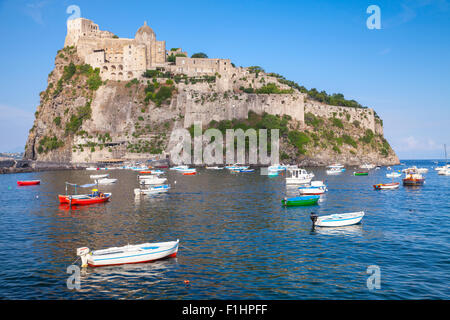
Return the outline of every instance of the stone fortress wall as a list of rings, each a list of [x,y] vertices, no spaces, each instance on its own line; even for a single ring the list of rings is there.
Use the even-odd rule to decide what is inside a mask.
[[[100,74],[103,80],[130,80],[134,78],[143,79],[142,75],[146,70],[159,68],[177,74],[183,74],[189,77],[216,76],[214,87],[204,83],[190,84],[186,85],[180,81],[178,85],[177,105],[185,110],[184,127],[190,127],[195,121],[200,121],[205,125],[212,120],[230,120],[234,118],[246,118],[249,110],[258,113],[265,112],[276,115],[290,115],[293,119],[304,122],[304,115],[309,112],[327,118],[335,117],[349,122],[358,121],[363,128],[371,129],[375,133],[383,134],[383,129],[381,123],[376,121],[374,111],[370,109],[353,108],[327,105],[310,99],[303,93],[296,92],[292,94],[259,94],[244,93],[239,89],[243,87],[257,89],[269,83],[276,83],[280,89],[290,89],[287,85],[279,83],[277,78],[268,75],[264,73],[256,74],[251,72],[248,68],[234,67],[229,59],[190,58],[179,47],[173,51],[166,51],[165,41],[158,41],[154,32],[146,23],[138,29],[133,39],[119,38],[110,32],[100,30],[98,25],[87,19],[79,18],[68,21],[65,46],[76,46],[78,55],[94,68],[100,68]],[[176,57],[174,65],[166,60],[170,54],[184,54],[186,57]],[[215,91],[217,96],[213,99],[209,98]],[[204,96],[200,103],[199,96]]]
[[[67,21],[67,34],[65,42],[65,46],[73,46],[77,48],[77,54],[87,63],[93,67],[100,69],[102,79],[115,80],[127,80],[141,76],[144,71],[148,69],[153,69],[159,66],[164,66],[166,62],[166,56],[165,41],[158,41],[154,32],[146,23],[138,29],[133,39],[119,38],[109,31],[101,31],[98,26],[90,20],[82,18]]]

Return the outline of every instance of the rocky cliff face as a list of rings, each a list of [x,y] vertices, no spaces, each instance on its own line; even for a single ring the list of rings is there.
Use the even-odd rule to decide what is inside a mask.
[[[169,74],[162,71],[152,71],[145,77],[128,81],[102,81],[98,70],[94,70],[77,56],[75,48],[67,47],[58,52],[55,62],[55,69],[49,74],[47,90],[41,93],[41,102],[37,109],[35,122],[27,140],[24,158],[42,161],[78,162],[92,162],[115,158],[126,159],[145,159],[156,155],[164,158],[172,130],[176,128],[189,128],[195,121],[201,121],[204,128],[220,125],[224,128],[232,128],[242,122],[270,129],[273,123],[282,123],[281,148],[281,160],[307,165],[326,165],[336,161],[348,164],[358,164],[366,162],[388,165],[398,163],[398,158],[382,135],[382,125],[373,117],[373,110],[326,106],[311,99],[306,95],[281,83],[277,83],[277,79],[261,72],[255,74],[241,67],[230,76],[223,76],[190,78],[184,75]],[[275,83],[276,93],[260,93],[268,88]],[[249,115],[257,117],[248,120]]]

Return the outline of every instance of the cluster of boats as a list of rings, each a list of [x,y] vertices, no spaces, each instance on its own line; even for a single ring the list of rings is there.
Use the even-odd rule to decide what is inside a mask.
[[[147,262],[177,256],[179,240],[166,242],[148,243],[136,245],[130,245],[99,250],[91,250],[87,247],[77,248],[77,254],[81,259],[83,267],[89,266],[94,267]],[[268,176],[275,176],[282,172],[286,173],[286,186],[296,186],[299,196],[282,198],[281,203],[283,207],[306,206],[317,205],[322,194],[328,192],[328,187],[324,181],[312,180],[315,176],[313,172],[309,172],[295,165],[281,165],[277,164],[265,168]],[[118,179],[109,178],[109,173],[89,175],[94,183],[79,185],[66,182],[66,193],[58,195],[59,203],[71,205],[85,205],[106,202],[111,199],[112,193],[103,193],[98,190],[98,185],[114,184]],[[139,172],[137,179],[139,187],[134,189],[135,196],[137,196],[167,192],[170,188],[164,171],[141,165],[142,166],[131,166],[117,167],[113,169],[127,169]],[[313,227],[337,227],[353,225],[361,222],[365,214],[364,211],[352,212],[319,216],[312,211],[310,217]],[[400,178],[402,174],[406,174],[402,181],[404,186],[414,186],[423,185],[425,180],[423,174],[427,173],[429,169],[413,167],[399,171],[393,171],[386,174],[387,178]],[[221,170],[226,169],[233,173],[242,172],[252,172],[256,170],[244,165],[235,164],[221,167],[217,166],[206,167],[207,170]],[[168,168],[184,175],[197,175],[197,170],[184,165]],[[346,171],[343,165],[337,163],[326,167],[326,175],[332,175],[339,174]],[[399,189],[400,182],[373,184],[375,190]],[[379,168],[372,165],[361,165],[361,171],[354,171],[353,176],[368,175],[370,169]],[[35,185],[40,184],[40,180],[30,180],[26,181],[17,181],[18,186]],[[436,169],[440,175],[450,175],[450,164]],[[86,194],[77,194],[77,189],[97,187]],[[109,170],[114,168],[88,168],[85,170]],[[75,192],[71,193],[67,192],[69,187],[75,188]]]

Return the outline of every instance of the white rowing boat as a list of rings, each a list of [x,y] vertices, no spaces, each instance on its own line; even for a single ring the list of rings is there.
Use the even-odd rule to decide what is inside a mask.
[[[153,186],[146,189],[138,188],[134,189],[134,192],[135,196],[144,195],[154,194],[166,192],[170,189],[170,185],[162,185],[158,186]]]
[[[398,172],[394,172],[386,174],[386,177],[391,178],[397,178],[402,176],[402,174]]]
[[[90,251],[88,247],[77,248],[77,256],[81,257],[82,267],[95,267],[115,265],[130,264],[149,262],[169,257],[175,257],[177,253],[179,244],[179,240],[175,241],[154,243],[147,243],[136,245],[129,245],[121,247],[114,247],[106,249]]]
[[[363,211],[359,212],[345,213],[339,214],[335,214],[323,216],[318,216],[312,212],[310,217],[314,226],[325,227],[335,227],[346,226],[356,224],[360,222],[364,215]]]
[[[97,175],[90,175],[90,178],[93,179],[98,179],[105,178],[109,176],[109,174],[101,174]]]
[[[164,184],[167,180],[167,178],[158,177],[157,175],[145,175],[143,176],[138,176],[138,180],[140,184],[149,185],[157,185]]]
[[[102,179],[95,180],[96,183],[100,185],[112,184],[116,182],[119,179],[104,178]]]

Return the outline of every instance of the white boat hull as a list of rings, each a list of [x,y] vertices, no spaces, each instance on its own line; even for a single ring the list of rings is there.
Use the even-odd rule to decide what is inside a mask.
[[[327,175],[335,175],[339,174],[343,172],[342,169],[329,169],[331,170],[326,170]]]
[[[90,175],[90,178],[93,179],[100,179],[105,178],[109,176],[109,174],[102,174],[98,175]]]
[[[111,179],[103,178],[105,179],[101,179],[95,180],[97,184],[102,185],[111,184],[115,183],[118,179]]]
[[[319,195],[325,193],[325,190],[321,188],[299,188],[299,193],[302,195]]]
[[[147,243],[139,245],[130,245],[122,247],[117,247],[101,250],[96,250],[86,254],[89,249],[87,248],[80,248],[81,249],[85,249],[80,256],[82,259],[82,266],[88,265],[91,267],[95,267],[117,265],[143,263],[153,261],[169,257],[175,257],[178,251],[179,240],[175,241],[156,243]]]
[[[306,178],[286,178],[286,184],[309,184],[311,182],[312,178],[308,177],[304,177]]]
[[[164,184],[167,180],[167,178],[161,178],[154,175],[152,176],[138,176],[138,179],[140,184],[149,185],[157,185]]]
[[[359,223],[362,219],[364,215],[364,212],[356,212],[352,213],[336,214],[318,217],[316,223],[315,221],[315,226],[324,227],[337,227],[353,225]]]
[[[387,176],[385,177],[391,178],[395,178],[400,177],[403,175],[399,173],[389,173],[385,175]]]
[[[143,195],[147,195],[161,193],[167,192],[170,188],[170,186],[166,185],[162,186],[152,187],[148,189],[140,189],[138,188],[134,189],[134,192],[136,196]]]

